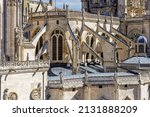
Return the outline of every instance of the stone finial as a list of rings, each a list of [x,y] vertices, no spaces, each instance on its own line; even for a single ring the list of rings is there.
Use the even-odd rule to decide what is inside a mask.
[[[100,20],[100,9],[98,9],[97,13],[98,23]]]
[[[118,87],[117,76],[117,72],[115,70],[114,75],[113,79],[114,83],[114,84],[116,88]]]
[[[6,57],[4,53],[3,55],[3,59],[2,60],[4,64],[6,61]]]
[[[67,18],[69,18],[69,5],[67,3],[66,6]]]
[[[26,61],[29,61],[29,53],[27,53],[27,56]]]
[[[87,70],[85,71],[85,75],[84,84],[87,85],[88,85],[88,79],[89,81],[88,76]]]
[[[49,0],[49,4],[52,5],[52,0]]]
[[[50,65],[50,57],[48,53],[47,58],[47,60]]]
[[[15,60],[17,63],[18,59],[18,56],[16,52],[15,56]]]
[[[67,4],[63,3],[63,9],[66,9],[66,5]]]
[[[60,77],[60,82],[62,85],[64,81],[62,72],[59,73]]]

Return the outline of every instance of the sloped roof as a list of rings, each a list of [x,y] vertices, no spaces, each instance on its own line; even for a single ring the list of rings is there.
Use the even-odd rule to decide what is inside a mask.
[[[124,61],[123,64],[136,64],[134,65],[143,64],[150,64],[150,58],[144,57],[134,57],[130,58]]]

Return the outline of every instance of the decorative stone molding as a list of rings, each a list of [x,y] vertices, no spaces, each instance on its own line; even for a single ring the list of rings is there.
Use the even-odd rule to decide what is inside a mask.
[[[17,100],[18,98],[18,96],[16,92],[9,92],[8,94],[9,89],[6,88],[4,91],[3,98],[3,100]]]
[[[30,98],[32,100],[41,100],[41,83],[39,83],[36,89],[33,89],[31,93]]]

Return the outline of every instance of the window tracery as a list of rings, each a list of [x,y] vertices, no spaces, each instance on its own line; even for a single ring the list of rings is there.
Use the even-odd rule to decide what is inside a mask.
[[[56,31],[55,29],[52,33],[51,40],[52,38],[52,57],[53,61],[62,61],[63,59],[63,35],[62,31],[56,29]]]

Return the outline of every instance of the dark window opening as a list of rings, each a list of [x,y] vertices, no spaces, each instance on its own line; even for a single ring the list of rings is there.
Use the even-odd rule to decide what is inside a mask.
[[[58,60],[62,60],[63,56],[62,53],[63,49],[62,51],[63,45],[63,41],[62,36],[59,36],[58,41]]]
[[[92,36],[91,43],[90,47],[92,47],[94,42],[94,40]]]
[[[92,55],[91,59],[94,60],[94,56]]]
[[[137,53],[138,52],[137,49],[137,45],[135,45],[135,52]]]
[[[53,56],[53,60],[57,60],[57,55],[56,57],[57,51],[57,44],[56,37],[55,35],[52,39],[52,44]]]
[[[103,86],[101,85],[99,85],[99,88],[103,88]]]
[[[59,24],[59,20],[58,21],[57,19],[56,24]]]
[[[60,30],[57,30],[53,31],[52,35],[53,33],[52,38],[52,60],[57,61],[59,60],[60,61],[64,60],[63,59],[63,35],[61,34],[63,34]]]
[[[88,59],[89,55],[89,53],[86,54],[86,59]]]
[[[144,53],[144,45],[139,45],[139,53]]]
[[[72,90],[73,92],[76,91],[76,88],[73,88]]]
[[[39,21],[37,21],[37,25],[39,25]]]
[[[103,52],[101,52],[101,56],[103,59]]]
[[[129,86],[127,85],[123,86],[127,88]]]

